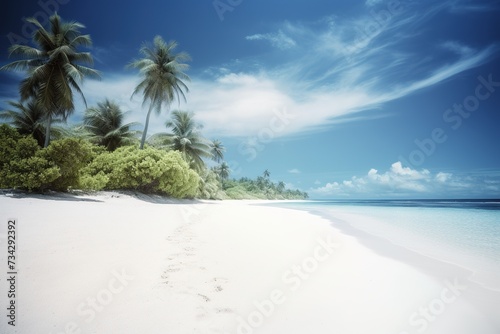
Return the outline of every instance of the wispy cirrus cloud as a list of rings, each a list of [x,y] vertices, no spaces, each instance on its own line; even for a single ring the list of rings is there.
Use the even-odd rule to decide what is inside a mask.
[[[270,41],[271,45],[279,49],[284,50],[292,48],[296,46],[296,42],[291,38],[285,34],[281,29],[275,33],[257,34],[246,36],[246,40],[253,41],[265,40]]]
[[[381,23],[369,12],[354,18],[344,19],[328,16],[314,22],[284,22],[275,33],[269,32],[267,36],[285,36],[294,41],[294,49],[279,48],[273,55],[281,60],[280,65],[269,65],[265,59],[254,58],[261,67],[257,70],[244,70],[239,67],[237,72],[232,72],[230,67],[225,67],[227,72],[215,76],[216,82],[200,82],[200,87],[211,87],[219,103],[212,109],[207,97],[190,99],[190,106],[202,106],[199,115],[207,121],[215,118],[224,119],[238,129],[238,134],[227,127],[213,130],[222,132],[229,136],[257,134],[267,123],[277,107],[282,106],[296,117],[283,132],[275,135],[289,135],[317,129],[337,122],[379,116],[375,113],[367,114],[358,112],[376,109],[382,104],[438,84],[458,74],[481,65],[491,60],[498,48],[493,44],[480,49],[475,49],[457,40],[437,41],[430,48],[443,49],[454,54],[455,59],[449,56],[445,62],[418,48],[408,48],[409,41],[425,22],[446,9],[446,4],[438,4],[417,10],[409,4],[399,12]],[[370,34],[365,34],[370,26],[375,27]],[[424,52],[427,63],[422,63]],[[237,125],[244,123],[244,128]]]
[[[386,116],[378,108],[383,104],[438,84],[458,74],[481,65],[491,60],[498,50],[497,46],[472,47],[457,39],[426,41],[425,48],[420,45],[414,46],[412,42],[425,28],[426,22],[440,13],[448,10],[451,2],[435,3],[429,1],[424,7],[411,1],[402,1],[399,10],[384,18],[370,9],[355,16],[345,18],[329,15],[314,21],[283,22],[273,31],[241,37],[252,43],[268,40],[274,47],[273,52],[261,56],[212,66],[192,77],[188,102],[174,103],[172,109],[180,108],[194,111],[200,121],[204,123],[207,135],[221,137],[243,137],[256,136],[264,129],[268,129],[276,112],[285,110],[290,117],[285,127],[271,134],[276,137],[299,134],[324,128],[336,123]],[[142,107],[140,97],[129,99],[139,78],[133,73],[103,73],[103,81],[86,81],[82,87],[90,105],[97,103],[105,97],[115,100],[126,110],[131,110],[127,120],[143,122],[145,111]],[[151,134],[165,130],[164,124],[168,117],[164,114],[153,117],[150,127]],[[444,59],[433,56],[434,49],[450,53],[451,57]],[[72,121],[79,121],[84,107],[80,103]]]
[[[453,52],[462,58],[465,58],[470,56],[474,54],[474,49],[471,48],[456,41],[450,41],[452,40],[442,43],[441,47],[448,50]]]
[[[459,13],[461,14],[471,12],[486,12],[496,10],[496,11],[500,10],[500,4],[494,0],[489,3],[474,3],[471,1],[450,1],[450,5],[449,8],[450,12],[455,13]]]

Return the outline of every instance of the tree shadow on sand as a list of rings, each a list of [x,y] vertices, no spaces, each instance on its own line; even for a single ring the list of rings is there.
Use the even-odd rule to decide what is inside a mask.
[[[41,193],[39,192],[31,192],[19,190],[9,189],[2,189],[0,192],[0,196],[18,199],[23,199],[28,198],[45,200],[64,201],[70,201],[93,202],[103,202],[103,200],[98,200],[100,199],[85,197],[91,194],[67,192],[69,193],[55,192],[50,191]]]
[[[107,191],[89,192],[77,190],[66,192],[61,192],[47,191],[42,193],[38,192],[31,192],[14,189],[0,189],[0,196],[19,199],[30,198],[35,199],[61,201],[72,201],[89,202],[104,203],[107,199],[132,197],[138,200],[154,204],[175,204],[179,205],[208,204],[212,204],[212,203],[195,199],[178,199],[157,194],[146,194],[134,191]]]

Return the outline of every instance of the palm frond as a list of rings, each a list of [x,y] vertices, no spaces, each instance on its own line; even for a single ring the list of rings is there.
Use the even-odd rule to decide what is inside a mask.
[[[200,171],[206,166],[202,158],[212,158],[211,146],[211,142],[207,139],[203,137],[200,131],[203,126],[195,121],[193,112],[176,110],[171,113],[171,120],[167,121],[165,125],[171,130],[171,133],[159,137],[166,143],[168,142],[171,149],[177,150],[181,152],[185,158],[192,166],[195,170]]]
[[[92,134],[91,138],[100,145],[104,146],[109,150],[113,150],[122,145],[131,142],[137,134],[137,131],[133,131],[130,129],[138,123],[133,123],[123,124],[124,119],[124,115],[119,106],[115,103],[106,99],[102,102],[98,103],[97,106],[89,108],[85,111],[84,120],[84,127]]]
[[[127,67],[139,70],[141,80],[134,90],[132,97],[141,92],[143,96],[143,106],[149,103],[150,106],[146,120],[145,128],[141,142],[141,148],[143,147],[146,137],[150,112],[155,109],[156,113],[160,113],[164,105],[167,109],[175,98],[179,100],[181,96],[186,99],[184,91],[188,91],[187,85],[182,80],[189,81],[189,77],[182,71],[188,70],[188,65],[181,62],[189,60],[189,56],[185,53],[176,54],[174,53],[177,43],[173,41],[166,43],[161,36],[155,36],[152,45],[144,42],[139,51],[143,58],[131,62]]]
[[[91,54],[77,51],[77,47],[81,46],[88,47],[92,42],[89,35],[81,35],[80,30],[85,26],[77,22],[63,22],[59,15],[55,14],[49,18],[49,27],[48,31],[36,18],[28,18],[26,21],[34,25],[36,29],[32,37],[35,47],[18,45],[12,46],[9,50],[11,55],[23,58],[3,66],[0,70],[26,71],[27,77],[20,84],[20,94],[23,101],[33,98],[49,119],[53,117],[61,117],[64,121],[74,110],[74,92],[78,93],[86,104],[84,95],[78,84],[82,82],[84,78],[89,77],[99,78],[99,72],[84,66],[79,63],[93,65]]]

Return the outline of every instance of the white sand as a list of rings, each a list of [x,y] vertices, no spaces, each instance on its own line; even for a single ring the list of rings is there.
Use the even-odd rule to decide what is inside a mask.
[[[415,265],[415,259],[402,253],[397,257],[383,256],[394,248],[377,253],[352,236],[340,232],[331,222],[305,212],[286,209],[254,206],[248,201],[200,202],[175,202],[144,196],[140,198],[104,192],[97,196],[55,198],[31,196],[18,198],[0,195],[1,242],[0,261],[1,333],[176,333],[274,333],[339,333],[343,334],[464,333],[494,334],[500,332],[499,304],[494,293],[486,294],[468,285],[464,272]],[[8,218],[17,218],[18,266],[15,327],[7,326],[6,227]]]

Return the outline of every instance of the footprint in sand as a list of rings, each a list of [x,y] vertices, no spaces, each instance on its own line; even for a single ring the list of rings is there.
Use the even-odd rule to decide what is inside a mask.
[[[219,277],[215,277],[217,278],[213,278],[213,281],[217,284],[215,284],[214,288],[216,292],[220,292],[224,290],[223,285],[227,283],[228,281],[228,279]]]
[[[198,296],[202,297],[205,301],[205,302],[209,302],[210,300],[210,298],[205,295],[198,293]]]
[[[234,311],[232,309],[228,308],[215,308],[216,313],[234,313]]]

